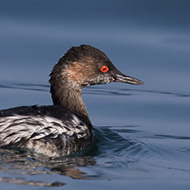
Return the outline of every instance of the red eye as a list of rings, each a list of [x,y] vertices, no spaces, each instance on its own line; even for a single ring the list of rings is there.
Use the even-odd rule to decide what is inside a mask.
[[[105,73],[106,72],[109,70],[108,66],[102,66],[100,70]]]

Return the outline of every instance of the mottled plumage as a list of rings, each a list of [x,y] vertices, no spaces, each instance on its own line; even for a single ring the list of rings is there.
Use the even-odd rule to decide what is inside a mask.
[[[28,149],[40,154],[50,155],[53,157],[57,156],[68,155],[71,151],[76,152],[80,151],[91,143],[91,135],[89,130],[86,124],[73,114],[59,106],[44,106],[40,107],[34,106],[31,107],[19,107],[11,109],[5,110],[0,111],[0,143],[1,147],[6,148],[6,147],[13,148],[15,147],[24,149]]]

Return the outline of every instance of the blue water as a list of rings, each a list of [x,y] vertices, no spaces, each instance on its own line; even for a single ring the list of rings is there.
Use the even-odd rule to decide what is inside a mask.
[[[90,87],[83,90],[83,97],[94,127],[95,139],[91,147],[79,154],[53,160],[39,156],[37,158],[32,155],[9,150],[0,150],[0,180],[2,189],[47,189],[78,189],[155,189],[190,189],[190,89],[190,21],[190,0],[159,0],[155,1],[143,0],[110,1],[102,0],[91,1],[83,0],[79,1],[27,0],[7,1],[0,0],[0,108],[2,109],[16,106],[37,104],[42,105],[52,104],[49,92],[48,76],[53,66],[58,60],[70,47],[82,44],[89,44],[103,50],[117,67],[122,72],[145,81],[143,86],[134,86],[115,83]]]

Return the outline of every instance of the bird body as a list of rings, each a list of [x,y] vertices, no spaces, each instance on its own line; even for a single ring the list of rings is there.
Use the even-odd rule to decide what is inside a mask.
[[[54,67],[50,75],[50,79],[49,81],[51,86],[50,91],[54,105],[48,106],[23,106],[0,111],[0,148],[14,148],[27,150],[46,155],[50,157],[64,156],[74,152],[78,152],[89,146],[92,140],[92,129],[93,127],[90,120],[84,103],[82,99],[82,89],[87,86],[98,84],[104,84],[112,82],[121,82],[133,84],[143,84],[143,82],[135,78],[123,74],[117,69],[103,52],[89,45],[82,45],[78,47],[72,47],[59,61]]]

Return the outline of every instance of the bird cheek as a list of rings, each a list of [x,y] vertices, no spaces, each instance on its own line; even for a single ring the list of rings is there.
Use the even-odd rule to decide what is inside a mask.
[[[77,70],[72,70],[70,69],[68,70],[66,75],[64,74],[63,73],[64,79],[65,77],[68,81],[76,83],[81,84],[84,78],[84,74],[81,72],[77,72]]]

